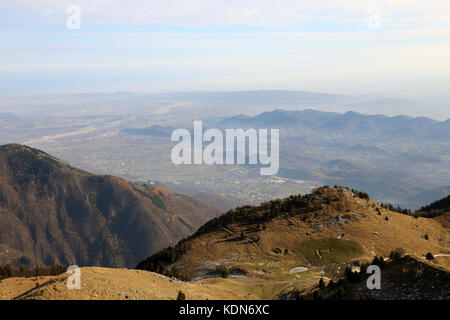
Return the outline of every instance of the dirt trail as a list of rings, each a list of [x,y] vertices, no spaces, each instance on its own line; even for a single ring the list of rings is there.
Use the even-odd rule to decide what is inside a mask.
[[[243,235],[243,237],[249,241],[249,243],[256,247],[259,251],[265,255],[275,259],[280,262],[280,258],[277,256],[266,252],[252,239]],[[241,235],[232,230],[225,227],[222,228],[229,233],[233,234],[233,235],[241,237]]]

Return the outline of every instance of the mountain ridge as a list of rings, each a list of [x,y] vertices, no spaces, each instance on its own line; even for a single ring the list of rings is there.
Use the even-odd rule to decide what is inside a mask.
[[[0,262],[30,265],[74,264],[82,266],[91,265],[114,266],[131,266],[150,252],[154,252],[182,238],[195,231],[200,224],[221,213],[220,211],[198,200],[182,195],[172,194],[162,189],[136,184],[123,179],[107,175],[94,175],[72,167],[66,163],[39,150],[16,144],[0,146],[0,242],[3,248],[0,254]]]
[[[448,139],[450,136],[449,118],[445,121],[440,121],[425,117],[412,117],[400,115],[394,116],[364,114],[353,111],[349,111],[345,113],[328,112],[311,109],[297,110],[289,110],[277,109],[273,111],[268,111],[252,117],[250,116],[240,115],[223,118],[216,123],[221,126],[234,125],[251,126],[255,127],[268,126],[291,127],[300,125],[313,130],[321,131],[326,130],[330,132],[341,133],[370,134],[385,135],[393,137],[400,136],[407,134],[413,137],[427,140],[432,139]]]
[[[298,266],[305,267],[318,276],[324,270],[328,270],[323,274],[328,277],[337,275],[343,263],[349,263],[355,259],[369,260],[375,255],[389,256],[391,251],[401,246],[406,252],[415,252],[421,256],[428,252],[449,254],[448,220],[450,213],[434,218],[414,217],[388,210],[371,201],[366,193],[339,187],[322,187],[307,195],[271,201],[255,207],[247,206],[235,209],[205,224],[193,235],[180,241],[175,247],[169,247],[140,262],[136,268],[170,274],[187,280],[208,278],[224,269],[251,277],[277,280],[296,277],[290,274],[290,270]],[[444,260],[440,262],[448,267],[448,261]]]

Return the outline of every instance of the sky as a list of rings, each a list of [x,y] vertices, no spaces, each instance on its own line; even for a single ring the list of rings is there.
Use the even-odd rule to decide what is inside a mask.
[[[73,93],[130,91],[137,92],[264,90],[303,90],[347,94],[377,94],[395,96],[407,96],[450,95],[450,0],[323,0],[319,1],[287,0],[208,0],[0,0],[0,96]],[[76,11],[67,10],[72,6],[80,9],[80,28],[76,29]]]

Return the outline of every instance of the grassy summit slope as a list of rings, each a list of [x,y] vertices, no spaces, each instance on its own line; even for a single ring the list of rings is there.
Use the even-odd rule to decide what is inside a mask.
[[[292,196],[287,199],[272,201],[253,208],[248,206],[229,211],[224,215],[209,222],[203,226],[192,236],[180,242],[177,246],[162,251],[141,262],[138,268],[173,274],[184,279],[198,279],[222,274],[224,270],[232,275],[245,274],[247,277],[273,281],[285,281],[299,279],[306,279],[321,275],[331,277],[338,275],[347,264],[354,260],[367,261],[375,255],[387,257],[392,250],[401,247],[405,252],[423,256],[428,252],[445,255],[449,253],[449,235],[448,228],[442,224],[442,216],[434,218],[413,217],[384,209],[366,197],[365,193],[353,192],[345,188],[335,188],[323,187],[306,196]],[[297,267],[303,267],[309,270],[300,274],[291,271]],[[448,260],[444,256],[438,263],[448,267]]]

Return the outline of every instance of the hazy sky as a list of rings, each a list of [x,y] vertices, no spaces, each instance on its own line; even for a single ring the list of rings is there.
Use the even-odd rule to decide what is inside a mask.
[[[430,95],[450,92],[450,0],[386,0],[382,1],[340,0],[303,1],[283,0],[270,1],[198,0],[0,0],[0,95],[10,95],[50,93],[135,91],[148,92],[206,90],[286,89],[353,94],[376,93],[402,95]],[[77,5],[81,10],[81,29],[69,29],[66,24],[69,17],[66,9],[71,5]]]

